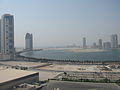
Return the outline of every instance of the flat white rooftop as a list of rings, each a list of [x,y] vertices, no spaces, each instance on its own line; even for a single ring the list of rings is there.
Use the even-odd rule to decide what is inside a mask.
[[[20,78],[33,74],[34,74],[38,72],[27,71],[23,70],[9,69],[1,69],[0,72],[0,83],[6,82],[12,80]]]

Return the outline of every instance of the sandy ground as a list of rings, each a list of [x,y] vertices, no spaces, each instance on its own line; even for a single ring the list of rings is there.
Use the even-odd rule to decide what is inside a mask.
[[[19,66],[30,67],[34,67],[39,65],[43,65],[47,63],[32,62],[28,62],[16,61],[6,61],[4,62],[0,61],[1,64],[9,65],[14,66]]]
[[[106,50],[103,49],[96,49],[88,48],[90,49],[77,48],[44,48],[44,50],[64,50],[66,52],[102,52]]]
[[[54,65],[50,65],[45,67],[36,68],[38,69],[47,70],[60,71],[76,71],[80,72],[83,71],[81,72],[86,71],[89,72],[87,71],[91,72],[94,71],[92,72],[96,72],[100,71],[98,67],[97,69],[97,65],[72,65],[66,64],[66,65],[52,64]]]
[[[63,65],[57,64],[51,64],[53,65],[49,65],[44,67],[35,68],[38,69],[42,70],[40,69],[47,71],[45,70],[50,71],[48,70],[57,71],[79,71],[77,72],[84,71],[99,71],[99,68],[97,68],[97,65],[76,65],[62,64]],[[33,62],[29,62],[15,61],[9,61],[3,62],[1,61],[0,63],[2,64],[14,66],[18,66],[31,67],[41,66],[47,64],[47,63]]]
[[[66,49],[63,51],[70,52],[102,52],[106,50],[101,49]]]
[[[46,64],[46,63],[33,62],[29,62],[15,61],[6,61],[4,62],[0,61],[1,64],[9,65],[14,66],[22,66],[29,67],[40,66]],[[39,72],[39,80],[41,80],[39,81],[46,80],[53,78],[59,74],[63,72],[57,72],[49,71],[39,70],[35,70],[33,69],[28,71],[34,71]],[[6,69],[6,66],[0,66],[0,70],[2,70]],[[1,73],[0,72],[0,74],[1,74]]]
[[[61,73],[63,72],[54,72],[42,71],[38,71],[39,73],[39,80],[42,81],[54,78],[55,77]]]
[[[58,64],[52,63],[54,64],[46,66],[35,68],[31,68],[27,70],[34,71],[40,72],[39,73],[39,80],[47,80],[55,77],[61,73],[69,71],[67,72],[100,72],[100,67],[102,67],[102,65],[97,66],[99,65],[77,65],[63,64]],[[0,61],[0,63],[7,65],[15,66],[18,65],[16,66],[21,66],[32,67],[39,66],[47,64],[48,63],[33,62],[29,62],[15,61],[6,61],[4,62]],[[118,70],[113,70],[114,72],[117,71],[115,72],[120,72],[120,69],[116,69]],[[5,67],[5,66],[2,65],[2,67],[6,68]],[[3,68],[1,68],[0,66],[1,71]]]
[[[65,71],[79,71],[77,72],[84,71],[98,71],[99,69],[98,70],[96,65],[74,65],[64,64],[62,65],[58,64],[54,64],[52,65],[51,65],[43,67],[35,68],[29,70],[40,72],[39,73],[39,80],[47,80],[51,78],[53,78],[61,73],[63,73]],[[16,66],[16,65],[20,66],[33,67],[31,66],[35,67],[33,66],[38,66],[46,64],[46,63],[31,62],[27,62],[17,61],[9,61],[3,62],[1,61],[0,63],[7,65]],[[57,71],[62,71],[60,72]]]
[[[42,81],[54,78],[55,77],[61,73],[63,72],[53,72],[47,71],[33,70],[29,70],[27,71],[39,72],[39,80]],[[9,69],[5,66],[0,66],[0,75],[4,76],[3,75],[3,73],[1,71]],[[14,70],[16,69],[11,69]],[[21,70],[20,69],[20,71],[21,71]],[[9,74],[10,74],[10,73],[9,72]]]

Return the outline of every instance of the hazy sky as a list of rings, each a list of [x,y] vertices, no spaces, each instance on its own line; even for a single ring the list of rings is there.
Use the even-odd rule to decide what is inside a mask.
[[[99,37],[100,38],[104,40],[102,41],[110,41],[110,35],[115,33],[118,34],[119,38],[119,43],[120,41],[120,0],[0,0],[0,16],[6,13],[9,13],[14,15],[15,21],[15,46],[24,46],[24,38],[26,33],[28,32],[33,33],[34,39],[34,46],[57,46],[70,45],[74,43],[78,45],[82,45],[82,38],[85,37],[87,38],[87,42],[90,46],[93,42],[98,42]]]

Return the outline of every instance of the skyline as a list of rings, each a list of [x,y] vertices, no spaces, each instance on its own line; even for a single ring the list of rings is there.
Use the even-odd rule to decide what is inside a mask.
[[[39,47],[46,46],[61,46],[70,45],[74,43],[77,45],[81,45],[82,47],[82,37],[86,37],[88,46],[93,44],[93,42],[98,42],[98,38],[103,40],[103,42],[110,41],[110,36],[113,34],[118,34],[119,40],[119,45],[120,43],[120,1],[118,0],[100,0],[102,1],[94,0],[90,0],[92,1],[86,0],[63,0],[59,1],[51,0],[35,0],[37,1],[30,0],[22,1],[24,0],[19,1],[15,0],[11,1],[7,0],[0,0],[0,16],[1,16],[6,13],[9,13],[15,16],[15,46],[19,47],[20,46],[24,47],[25,46],[24,39],[26,33],[28,32],[33,33],[34,37],[34,46],[36,47],[41,46]]]

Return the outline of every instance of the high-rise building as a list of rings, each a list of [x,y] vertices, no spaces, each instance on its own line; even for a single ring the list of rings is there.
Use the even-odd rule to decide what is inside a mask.
[[[111,47],[111,43],[109,42],[104,42],[103,44],[103,48],[106,49],[110,49]]]
[[[118,47],[120,48],[120,44]]]
[[[97,47],[96,43],[94,41],[92,48],[96,49]]]
[[[25,40],[25,49],[28,50],[32,50],[33,48],[33,38],[32,34],[28,33],[26,33]]]
[[[14,49],[14,19],[13,15],[8,14],[4,14],[1,18],[1,53],[4,55],[10,55],[10,58],[12,56],[13,58],[15,50]]]
[[[102,47],[102,39],[99,39],[99,41],[98,48],[101,49],[102,49],[103,45]]]
[[[113,34],[111,37],[111,47],[114,48],[118,48],[118,38],[117,34]]]
[[[87,47],[86,42],[86,38],[84,36],[83,41],[83,48],[86,49]]]

